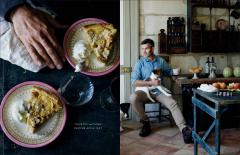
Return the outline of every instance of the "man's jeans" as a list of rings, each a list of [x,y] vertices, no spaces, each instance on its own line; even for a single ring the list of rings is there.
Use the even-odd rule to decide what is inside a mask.
[[[181,111],[175,100],[170,96],[171,97],[163,95],[162,93],[156,96],[152,95],[151,95],[153,99],[157,100],[156,101],[161,103],[170,110],[173,117],[176,123],[176,124],[181,132],[184,127],[186,127],[186,123]],[[141,91],[136,91],[135,93],[131,94],[130,99],[134,111],[137,112],[140,118],[141,119],[145,119],[146,117],[144,109],[144,104],[150,101],[147,96],[145,92]]]

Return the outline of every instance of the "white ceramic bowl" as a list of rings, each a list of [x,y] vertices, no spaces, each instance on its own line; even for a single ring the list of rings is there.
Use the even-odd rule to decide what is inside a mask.
[[[180,73],[180,68],[174,68],[173,71],[173,75],[179,75]]]

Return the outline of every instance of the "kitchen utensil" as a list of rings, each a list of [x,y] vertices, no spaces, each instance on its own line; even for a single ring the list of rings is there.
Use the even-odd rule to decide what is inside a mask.
[[[94,92],[94,87],[92,82],[90,78],[82,74],[78,73],[71,73],[65,77],[61,82],[60,85],[60,89],[59,87],[58,92],[63,96],[66,101],[66,104],[70,106],[81,106],[86,104],[90,101],[93,96]]]
[[[110,86],[108,88],[104,89],[100,95],[100,103],[102,108],[108,110],[106,111],[115,112],[119,111],[120,105],[119,107],[120,103],[120,96],[119,92],[120,86],[120,79],[121,78],[118,77],[114,78],[111,82]]]

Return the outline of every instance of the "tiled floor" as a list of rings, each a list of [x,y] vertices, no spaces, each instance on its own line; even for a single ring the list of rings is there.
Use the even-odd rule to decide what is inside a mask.
[[[121,141],[120,143],[121,155],[193,155],[193,144],[186,144],[183,142],[182,135],[176,126],[172,127],[168,125],[162,125],[154,123],[152,127],[153,128],[153,132],[150,136],[143,138],[138,135],[140,129],[125,129],[125,131],[121,133]],[[225,129],[221,131],[221,155],[240,155],[240,129]],[[199,154],[202,155],[207,155],[207,154],[199,145]],[[209,141],[213,145],[213,138],[210,136]]]

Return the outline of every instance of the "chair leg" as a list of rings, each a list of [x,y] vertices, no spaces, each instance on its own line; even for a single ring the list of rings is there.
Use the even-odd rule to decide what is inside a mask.
[[[154,116],[154,117],[159,119],[159,122],[161,122],[163,118],[162,118],[163,116],[165,120],[166,118],[169,122],[171,127],[173,126],[173,118],[171,114],[170,110],[165,107],[160,103],[159,104],[159,112],[158,110],[159,114],[158,116]],[[156,112],[158,111],[145,111],[146,109],[145,105],[147,104],[144,104],[144,111],[147,113]],[[169,112],[166,114],[162,114],[162,110],[166,110]],[[149,116],[149,118],[154,118],[150,116]]]
[[[159,122],[161,122],[162,118],[161,120],[162,114],[162,104],[160,102],[159,107]]]
[[[169,115],[170,127],[173,127],[173,118],[170,111],[169,110]]]

